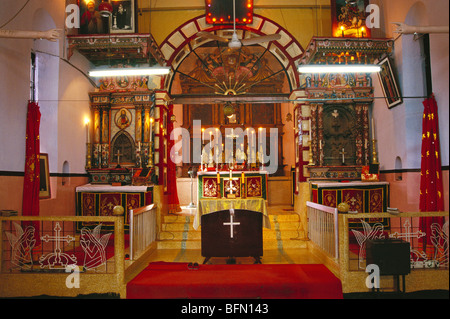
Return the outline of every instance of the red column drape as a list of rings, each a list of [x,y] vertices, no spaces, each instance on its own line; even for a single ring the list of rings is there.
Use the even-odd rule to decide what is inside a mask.
[[[25,216],[39,216],[39,202],[40,180],[40,138],[39,134],[40,130],[40,121],[41,115],[38,104],[35,102],[29,102],[27,114],[26,133],[26,145],[25,164],[24,177],[23,192],[22,215]],[[40,242],[39,229],[39,223],[34,221],[36,244],[37,246]]]
[[[424,108],[421,159],[420,203],[419,206],[421,212],[429,212],[444,211],[444,206],[443,189],[439,135],[439,130],[438,107],[434,95],[423,102]],[[422,230],[428,235],[423,240],[424,248],[429,255],[429,249],[426,249],[430,242],[429,238],[431,231],[430,227],[433,223],[444,224],[444,217],[439,217],[429,218],[423,217],[420,222]]]
[[[177,190],[176,175],[176,163],[169,157],[168,166],[167,186],[168,188],[168,205],[169,213],[175,214],[182,211],[180,206],[179,201]],[[170,139],[170,135],[174,129],[173,120],[168,120],[168,132],[169,136],[168,147],[168,151],[170,151],[174,145],[174,141]],[[173,105],[169,105],[169,119],[172,119],[173,111]]]

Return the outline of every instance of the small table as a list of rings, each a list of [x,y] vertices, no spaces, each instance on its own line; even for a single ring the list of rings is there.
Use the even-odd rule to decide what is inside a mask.
[[[207,214],[218,211],[227,210],[231,208],[236,209],[241,209],[254,211],[259,212],[263,214],[263,227],[271,229],[270,219],[269,219],[266,201],[262,198],[238,199],[199,199],[198,209],[194,218],[193,227],[197,230],[200,225],[201,217],[202,215]]]

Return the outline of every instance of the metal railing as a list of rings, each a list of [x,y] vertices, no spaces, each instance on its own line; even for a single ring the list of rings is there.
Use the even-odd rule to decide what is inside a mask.
[[[113,216],[53,216],[49,217],[37,216],[15,216],[13,217],[0,217],[0,297],[46,295],[70,296],[81,294],[104,292],[120,293],[124,291],[125,257],[124,218]],[[68,283],[70,274],[80,278],[78,289],[72,289]]]
[[[310,202],[307,202],[308,233],[308,238],[327,254],[336,260],[339,258],[338,231],[338,209]]]
[[[149,248],[151,244],[155,242],[157,238],[157,218],[156,207],[155,203],[150,205],[131,210],[130,211],[130,260],[135,260],[138,256]]]

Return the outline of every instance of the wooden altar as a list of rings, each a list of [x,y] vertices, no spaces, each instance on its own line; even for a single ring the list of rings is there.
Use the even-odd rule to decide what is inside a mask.
[[[129,210],[148,205],[153,204],[153,186],[117,186],[90,184],[87,184],[77,187],[76,188],[76,210],[77,216],[111,216],[113,213],[113,208],[119,205],[124,207],[125,230],[129,228]],[[77,224],[77,231],[84,227],[94,226],[98,225],[87,222],[81,222]],[[106,223],[102,229],[108,229],[109,225]]]
[[[389,191],[389,182],[360,182],[355,181],[346,183],[334,182],[310,182],[311,188],[311,201],[323,205],[336,208],[340,203],[345,202],[350,206],[349,212],[368,213],[386,212],[390,202]],[[380,222],[389,227],[389,219],[372,218],[367,220],[367,222],[372,223]]]
[[[254,258],[256,263],[261,263],[260,258],[263,254],[263,242],[262,215],[258,212],[248,210],[234,209],[224,210],[201,216],[202,221],[201,236],[202,238],[201,251],[202,256],[205,257],[204,264],[212,257],[246,257],[250,256]]]

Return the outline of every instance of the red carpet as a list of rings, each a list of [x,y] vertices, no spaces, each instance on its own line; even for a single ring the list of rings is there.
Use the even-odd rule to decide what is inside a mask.
[[[323,265],[262,264],[246,265],[199,265],[198,270],[188,270],[188,263],[171,263],[159,262],[150,264],[147,268],[127,284],[127,299],[252,299],[256,298],[269,299],[343,299],[341,282]]]

